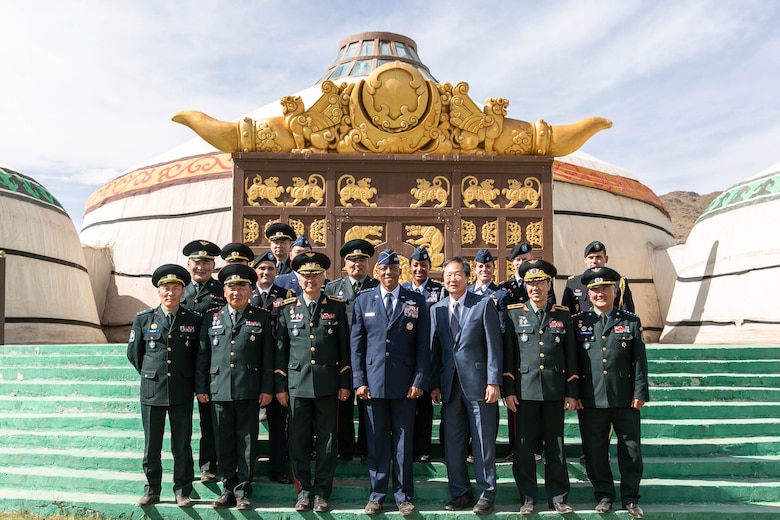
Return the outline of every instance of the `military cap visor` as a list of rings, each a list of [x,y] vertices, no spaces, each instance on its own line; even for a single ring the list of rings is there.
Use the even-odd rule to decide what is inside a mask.
[[[239,264],[229,264],[220,271],[218,276],[219,280],[224,285],[232,285],[243,284],[252,285],[257,282],[257,274],[252,268],[247,265]]]
[[[518,270],[519,275],[525,282],[534,281],[545,280],[554,278],[557,274],[557,269],[550,263],[542,259],[529,259],[522,263]]]
[[[223,247],[221,251],[221,256],[227,263],[242,261],[249,263],[254,259],[254,254],[249,246],[242,243],[230,243]]]
[[[339,252],[340,256],[345,259],[358,258],[363,258],[361,257],[369,258],[373,256],[375,252],[374,246],[367,241],[362,239],[353,239],[342,245]]]
[[[330,268],[330,259],[322,253],[310,251],[298,255],[293,259],[291,267],[294,271],[300,274],[319,274]]]
[[[167,283],[178,283],[184,286],[188,285],[191,281],[191,277],[187,269],[175,264],[166,264],[157,268],[152,275],[152,283],[156,288]]]
[[[184,255],[191,259],[210,259],[212,260],[221,254],[221,249],[219,246],[212,242],[204,240],[194,240],[185,245],[182,251]]]
[[[598,286],[611,285],[615,285],[621,280],[621,275],[611,268],[604,266],[589,268],[583,273],[581,278],[582,282],[586,287],[590,288]]]
[[[266,230],[266,237],[270,240],[281,240],[285,239],[290,240],[295,240],[296,236],[295,232],[292,227],[287,224],[280,223],[276,223],[269,226]]]

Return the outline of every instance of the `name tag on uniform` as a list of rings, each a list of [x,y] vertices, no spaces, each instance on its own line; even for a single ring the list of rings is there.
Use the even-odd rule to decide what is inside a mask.
[[[376,315],[375,312],[366,312],[365,315],[367,317],[374,317]]]

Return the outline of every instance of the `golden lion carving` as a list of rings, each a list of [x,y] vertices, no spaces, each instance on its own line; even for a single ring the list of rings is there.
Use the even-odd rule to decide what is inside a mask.
[[[500,206],[492,201],[500,194],[500,190],[494,187],[494,179],[487,179],[479,182],[477,178],[473,176],[465,176],[461,182],[461,187],[463,200],[463,204],[469,208],[474,208],[477,206],[471,202],[475,200],[483,202],[492,208],[500,208]],[[468,181],[468,188],[464,187]]]
[[[276,199],[286,191],[283,187],[278,186],[279,177],[268,177],[264,181],[260,175],[256,175],[250,187],[248,184],[248,176],[245,180],[245,192],[247,196],[247,203],[253,206],[261,206],[257,199],[263,199],[267,200],[276,206],[282,206],[285,204]]]
[[[340,177],[336,186],[340,186],[339,193],[341,206],[352,207],[350,200],[358,200],[368,207],[377,207],[377,203],[368,201],[377,194],[377,189],[371,186],[371,177],[363,178],[357,181],[352,174],[347,174]],[[345,181],[343,185],[341,181]]]
[[[287,193],[295,199],[291,202],[287,202],[287,206],[296,206],[306,199],[313,199],[314,201],[309,205],[313,207],[322,205],[324,201],[325,187],[325,181],[323,176],[319,174],[311,174],[306,182],[302,177],[293,177],[293,185],[286,188]]]
[[[435,176],[432,183],[426,179],[422,178],[416,179],[417,187],[411,189],[410,192],[417,202],[410,205],[411,208],[418,208],[427,202],[436,200],[440,203],[433,206],[436,208],[441,208],[445,206],[449,198],[450,186],[449,180],[445,177],[441,176]]]
[[[508,179],[507,183],[509,187],[501,190],[502,194],[510,201],[505,207],[510,208],[514,207],[517,203],[528,200],[528,204],[523,208],[527,209],[538,208],[541,196],[541,182],[535,177],[529,177],[521,184],[517,179]]]

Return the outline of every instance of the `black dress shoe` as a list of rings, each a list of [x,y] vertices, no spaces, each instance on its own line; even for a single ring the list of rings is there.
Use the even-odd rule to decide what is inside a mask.
[[[315,496],[314,499],[313,511],[319,513],[324,513],[329,511],[329,506],[327,500],[319,496]]]
[[[494,506],[493,502],[483,499],[479,499],[475,505],[472,512],[478,515],[484,515],[489,514],[494,511]]]
[[[474,500],[472,495],[469,491],[453,499],[444,506],[444,509],[448,511],[455,511],[465,509],[474,506]]]
[[[151,505],[160,502],[160,494],[145,494],[138,500],[137,505],[143,507]]]
[[[271,472],[269,476],[270,480],[278,483],[285,484],[292,484],[293,480],[285,473]]]
[[[222,509],[231,507],[236,505],[236,499],[234,495],[230,493],[224,493],[212,503],[212,507],[216,509]]]
[[[608,499],[603,499],[596,505],[595,510],[597,513],[604,514],[609,513],[612,509],[612,502]]]
[[[630,518],[643,518],[644,516],[643,510],[641,508],[637,503],[630,503],[625,506],[625,508],[627,511]]]
[[[251,503],[249,499],[250,498],[243,496],[245,497],[242,497],[236,498],[236,506],[237,510],[248,510],[252,509]]]

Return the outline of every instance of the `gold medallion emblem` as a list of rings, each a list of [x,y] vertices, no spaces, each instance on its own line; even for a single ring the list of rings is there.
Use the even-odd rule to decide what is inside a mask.
[[[153,329],[157,329],[157,327],[158,329],[157,324],[153,323],[154,324],[151,324],[150,328]]]
[[[408,322],[406,326],[407,330],[412,331],[414,327],[414,324],[412,322]]]

